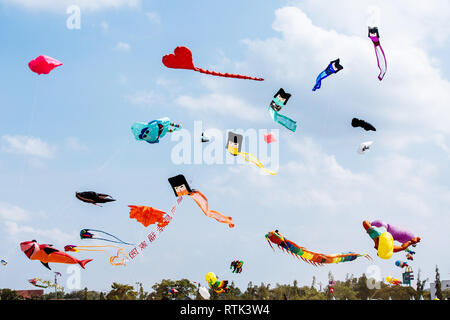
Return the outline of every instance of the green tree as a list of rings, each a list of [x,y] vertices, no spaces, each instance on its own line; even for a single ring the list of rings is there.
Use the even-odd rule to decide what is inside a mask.
[[[138,294],[137,292],[133,290],[133,286],[124,284],[119,284],[114,282],[111,287],[112,287],[112,290],[106,295],[106,299],[109,300],[136,300],[136,298]]]
[[[242,294],[241,290],[237,287],[235,285],[233,281],[232,283],[228,285],[229,289],[227,292],[222,294],[223,298],[226,300],[236,300],[240,299],[241,294]]]
[[[23,299],[20,295],[19,296],[15,290],[7,289],[7,288],[5,289],[0,289],[0,300],[21,300]]]
[[[440,277],[438,266],[436,264],[436,270],[435,268],[436,273],[435,280],[435,295],[438,299],[442,300],[443,296],[442,293]]]
[[[416,286],[416,293],[414,296],[414,298],[417,300],[421,298],[419,297],[424,295],[424,288],[425,284],[428,280],[428,278],[424,280],[421,280],[420,274],[421,276],[421,270],[419,269],[417,277]]]
[[[399,286],[388,286],[384,284],[381,284],[382,288],[377,290],[373,296],[373,298],[378,299],[385,300],[389,300],[389,296],[393,300],[410,300],[411,296],[415,296],[416,292],[412,287],[406,286],[407,287]]]
[[[142,300],[147,300],[148,296],[148,293],[144,291],[143,286],[143,284],[139,282],[138,285],[139,283],[139,298],[137,299]]]
[[[156,283],[151,287],[154,291],[147,295],[147,299],[156,300],[163,300],[174,299],[181,300],[192,299],[196,297],[197,293],[196,286],[187,279],[183,279],[175,281],[168,279],[163,279],[160,283]],[[175,289],[179,292],[173,295],[168,292],[172,289]]]
[[[365,300],[372,297],[373,294],[375,293],[376,289],[370,289],[367,283],[368,280],[365,274],[362,274],[362,275],[357,281],[353,288],[356,292],[356,295],[358,299]]]

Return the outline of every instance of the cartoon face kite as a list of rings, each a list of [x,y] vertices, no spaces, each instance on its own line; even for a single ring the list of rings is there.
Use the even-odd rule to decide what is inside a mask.
[[[295,132],[297,125],[296,121],[293,120],[279,113],[283,106],[285,106],[291,96],[291,94],[285,92],[283,88],[280,88],[278,92],[274,96],[274,97],[269,106],[269,112],[274,122],[278,123],[285,127],[289,130]]]
[[[291,94],[285,92],[283,88],[280,88],[278,92],[275,94],[273,99],[271,103],[270,102],[270,107],[275,111],[279,112],[282,108],[288,101],[291,96]]]
[[[230,228],[234,227],[233,221],[231,217],[225,216],[220,213],[209,208],[209,204],[207,199],[201,192],[197,190],[191,189],[184,176],[183,175],[179,175],[169,178],[168,180],[174,192],[176,197],[181,197],[187,195],[192,198],[201,209],[207,217],[213,218],[219,222],[228,224]]]
[[[246,161],[256,165],[258,167],[264,171],[272,175],[276,175],[276,173],[272,171],[266,169],[260,161],[253,155],[245,152],[241,152],[242,146],[243,136],[239,134],[231,132],[228,132],[228,139],[227,143],[226,148],[229,153],[234,156],[240,156]]]
[[[173,189],[174,192],[176,197],[178,197],[191,194],[193,191],[190,187],[185,178],[183,175],[177,175],[177,176],[169,178],[168,180]]]

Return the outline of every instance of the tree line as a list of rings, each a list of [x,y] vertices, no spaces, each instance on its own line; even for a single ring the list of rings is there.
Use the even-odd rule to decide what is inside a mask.
[[[390,300],[430,299],[430,292],[424,289],[427,279],[422,280],[419,269],[415,287],[409,286],[393,286],[380,282],[373,284],[364,274],[358,278],[348,274],[344,280],[335,282],[331,271],[328,275],[329,282],[326,286],[318,285],[314,276],[311,285],[300,286],[296,280],[291,284],[278,284],[274,285],[262,283],[258,285],[249,282],[245,292],[235,286],[234,282],[229,283],[229,289],[226,293],[218,294],[209,288],[210,300],[333,300],[365,300],[369,299]],[[137,282],[135,286],[113,282],[108,292],[94,291],[87,288],[67,293],[63,291],[44,294],[40,299],[45,300],[56,299],[79,300],[203,300],[198,291],[198,285],[187,279],[176,280],[164,279],[162,281],[153,285],[150,292],[145,291],[142,283]],[[442,290],[440,283],[440,277],[438,268],[436,265],[436,296],[441,300],[450,298],[450,289]],[[9,289],[0,289],[0,300],[18,300],[23,299],[16,291]]]

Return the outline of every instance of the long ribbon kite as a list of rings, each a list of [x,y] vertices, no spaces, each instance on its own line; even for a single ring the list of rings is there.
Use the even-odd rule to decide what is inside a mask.
[[[263,81],[263,78],[259,78],[236,74],[222,73],[214,71],[206,70],[201,68],[195,67],[193,62],[192,53],[188,47],[180,46],[175,49],[173,54],[168,54],[163,56],[162,61],[165,66],[169,68],[184,69],[191,70],[210,75],[224,77],[241,79],[245,79],[259,81]]]

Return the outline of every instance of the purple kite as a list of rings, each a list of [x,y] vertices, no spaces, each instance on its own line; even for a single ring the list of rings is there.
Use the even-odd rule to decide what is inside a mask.
[[[380,71],[380,73],[377,78],[381,81],[383,78],[387,70],[387,64],[385,54],[383,49],[381,46],[379,39],[379,35],[378,28],[376,27],[370,28],[372,27],[368,27],[369,31],[368,32],[368,36],[372,41],[374,45],[375,52],[377,60],[377,64]],[[379,51],[383,56],[384,64],[380,65]]]

